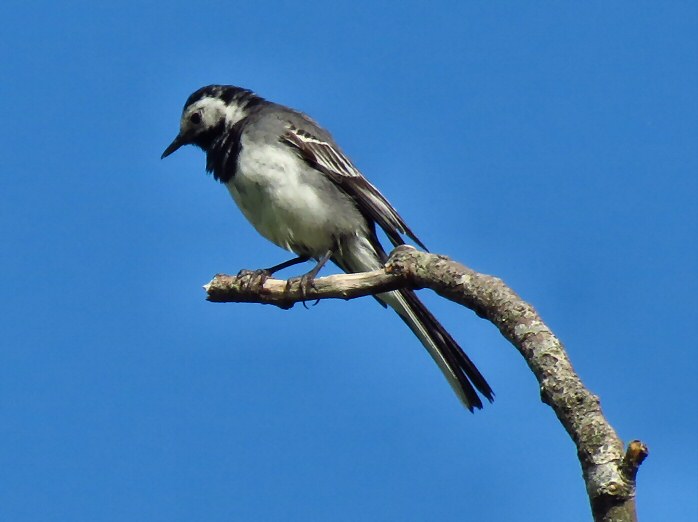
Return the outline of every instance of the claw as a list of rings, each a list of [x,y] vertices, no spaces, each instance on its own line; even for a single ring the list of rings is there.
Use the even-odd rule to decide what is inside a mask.
[[[307,296],[310,291],[316,291],[317,289],[315,285],[315,275],[309,273],[301,277],[300,283],[300,287],[303,298],[303,303],[306,309],[308,308],[306,304],[306,300]],[[311,306],[317,305],[321,299],[316,299],[315,303]]]
[[[304,307],[308,309],[306,302],[309,291],[313,290],[317,290],[314,283],[315,278],[319,271],[331,257],[334,251],[330,250],[323,255],[318,261],[317,265],[309,272],[299,277],[294,277],[287,280],[284,292],[288,294],[292,285],[298,282],[301,295],[301,301]],[[312,306],[317,305],[320,300],[319,298]]]
[[[300,289],[303,299],[305,300],[309,291],[313,290],[315,289],[314,282],[314,276],[308,274],[304,274],[300,279]]]
[[[300,276],[287,279],[284,292],[288,294],[293,285],[298,284],[301,297],[300,301],[307,310],[308,308],[307,301],[308,295],[311,291],[316,290],[314,282],[315,278],[313,274],[307,274]],[[312,306],[315,306],[320,300],[318,298]]]
[[[314,278],[306,274],[301,276],[299,284],[300,285],[300,289],[302,300],[303,307],[307,310],[309,309],[306,302],[307,298],[308,291],[315,288],[313,282]]]
[[[258,270],[247,270],[243,269],[238,272],[237,277],[241,279],[241,287],[246,292],[261,293],[264,283],[271,275],[269,271],[264,269]]]

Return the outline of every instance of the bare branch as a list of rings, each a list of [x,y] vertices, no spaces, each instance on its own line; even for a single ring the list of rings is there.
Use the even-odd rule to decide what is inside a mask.
[[[602,414],[598,397],[586,389],[572,367],[562,344],[542,320],[532,306],[524,301],[501,280],[495,277],[478,273],[443,256],[420,252],[411,247],[403,246],[394,250],[384,269],[360,274],[340,275],[318,278],[313,288],[304,296],[298,281],[288,282],[274,279],[256,280],[248,274],[242,277],[218,275],[206,287],[209,300],[219,302],[256,302],[288,308],[299,301],[329,298],[347,299],[402,288],[430,288],[445,298],[461,304],[494,324],[522,355],[539,382],[542,401],[550,406],[576,445],[594,517],[597,522],[629,522],[637,520],[635,509],[635,478],[638,468],[648,453],[646,446],[639,441],[633,441],[625,452],[622,442]]]
[[[396,275],[390,275],[383,269],[370,272],[351,274],[334,275],[315,279],[313,287],[304,293],[299,279],[283,280],[268,278],[264,279],[251,272],[236,276],[217,274],[211,282],[204,286],[209,302],[249,302],[274,305],[284,308],[290,308],[294,303],[310,300],[333,298],[349,299],[397,289],[408,286],[406,278]]]

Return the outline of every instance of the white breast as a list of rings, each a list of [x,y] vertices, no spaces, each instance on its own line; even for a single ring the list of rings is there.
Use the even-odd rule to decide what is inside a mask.
[[[321,173],[311,168],[283,144],[248,144],[243,136],[241,153],[238,159],[238,168],[236,174],[227,184],[230,193],[246,217],[259,233],[280,247],[302,254],[320,256],[335,246],[337,237],[366,233],[367,225],[351,199],[347,196]]]

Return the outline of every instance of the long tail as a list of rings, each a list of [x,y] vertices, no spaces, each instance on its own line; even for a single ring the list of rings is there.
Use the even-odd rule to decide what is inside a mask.
[[[476,390],[491,402],[494,400],[494,394],[490,386],[474,364],[453,338],[419,299],[413,291],[407,289],[375,295],[379,302],[392,308],[420,340],[439,367],[463,404],[472,412],[475,408],[481,409],[483,404]],[[382,253],[378,253],[370,242],[364,238],[356,238],[357,241],[334,257],[333,261],[346,272],[357,272],[376,269],[382,265],[380,258]]]
[[[481,409],[483,404],[475,389],[491,402],[495,399],[493,392],[489,385],[474,364],[453,338],[411,290],[401,290],[376,296],[397,312],[400,317],[420,340],[443,373],[456,394],[466,407],[472,412],[475,408]]]

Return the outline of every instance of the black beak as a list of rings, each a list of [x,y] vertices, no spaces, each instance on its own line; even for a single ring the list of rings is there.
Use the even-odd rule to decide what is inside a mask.
[[[161,156],[161,160],[173,153],[181,147],[187,143],[183,139],[179,134],[165,150]]]

